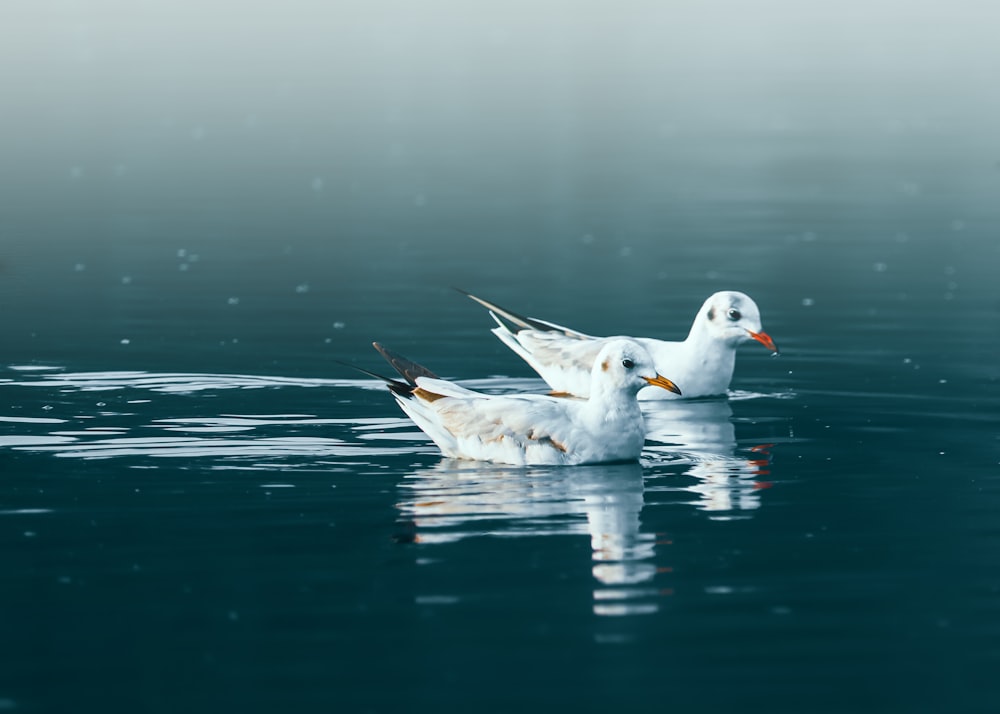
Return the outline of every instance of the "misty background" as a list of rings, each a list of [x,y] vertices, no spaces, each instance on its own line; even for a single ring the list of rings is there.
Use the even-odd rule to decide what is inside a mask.
[[[184,360],[186,347],[210,350],[219,364],[265,369],[281,344],[299,337],[327,351],[301,369],[317,370],[387,334],[417,343],[422,324],[436,335],[483,329],[482,316],[446,291],[454,284],[588,331],[612,330],[615,322],[586,319],[602,307],[639,316],[634,329],[663,333],[663,309],[678,313],[671,329],[685,329],[694,308],[715,288],[779,289],[771,304],[813,301],[818,310],[846,288],[863,291],[882,272],[880,294],[897,296],[916,289],[961,296],[951,285],[989,280],[996,265],[997,198],[1000,187],[1000,51],[995,35],[1000,12],[992,2],[553,2],[224,2],[7,0],[0,11],[0,293],[7,315],[7,352],[12,358],[57,360],[115,349],[115,364]],[[428,312],[452,312],[448,325],[411,311],[417,301]]]

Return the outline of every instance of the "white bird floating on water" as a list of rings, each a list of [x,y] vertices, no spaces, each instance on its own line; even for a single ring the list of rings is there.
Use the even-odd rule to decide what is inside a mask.
[[[658,374],[646,349],[631,340],[611,340],[602,345],[590,374],[589,399],[562,398],[538,394],[490,395],[469,390],[438,377],[428,370],[375,343],[375,347],[404,378],[406,383],[361,370],[385,381],[402,409],[437,445],[445,456],[518,465],[569,465],[637,460],[644,444],[645,434],[642,413],[637,401],[638,390],[650,384],[680,394],[674,382]]]
[[[597,337],[578,332],[555,323],[519,315],[464,291],[459,291],[488,309],[498,326],[491,331],[511,349],[525,360],[556,392],[586,397],[591,389],[591,368],[602,348],[610,342],[625,339],[639,343],[649,352],[658,371],[667,372],[684,390],[684,399],[720,395],[727,393],[734,371],[736,348],[742,343],[756,340],[777,355],[778,350],[772,338],[762,331],[759,309],[753,300],[744,293],[733,291],[717,292],[708,298],[696,315],[687,338],[679,343],[650,338],[614,337]],[[670,399],[679,396],[663,390],[646,388],[640,392],[639,399]]]

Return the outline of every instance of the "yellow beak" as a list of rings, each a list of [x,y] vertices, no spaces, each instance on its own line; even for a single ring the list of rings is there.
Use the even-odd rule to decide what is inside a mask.
[[[661,387],[677,394],[680,395],[682,394],[681,390],[670,380],[658,374],[653,378],[643,377],[650,385]]]

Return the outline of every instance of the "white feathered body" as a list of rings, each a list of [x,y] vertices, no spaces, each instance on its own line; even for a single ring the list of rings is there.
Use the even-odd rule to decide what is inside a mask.
[[[395,397],[401,408],[434,442],[447,457],[481,460],[517,465],[569,465],[637,460],[640,455],[645,437],[641,411],[634,394],[611,394],[599,399],[558,399],[543,395],[488,395],[468,390],[446,381],[422,377],[417,379],[418,398]]]
[[[598,337],[579,332],[558,324],[533,318],[523,318],[474,296],[470,297],[490,309],[498,326],[491,330],[500,340],[527,362],[555,391],[585,397],[589,394],[591,369],[599,352],[612,341],[629,340],[640,343],[651,355],[656,371],[676,383],[683,392],[683,396],[660,388],[646,387],[639,392],[639,399],[686,399],[722,395],[728,391],[733,376],[737,347],[756,339],[776,351],[773,341],[761,329],[759,311],[752,299],[740,292],[726,291],[711,295],[698,312],[684,341],[668,341],[650,338],[628,337]],[[514,322],[515,330],[499,318],[498,314]]]
[[[658,373],[665,375],[683,389],[683,398],[705,397],[725,394],[729,387],[735,367],[736,350],[724,344],[707,348],[702,344],[705,340],[689,338],[683,342],[672,342],[648,338],[594,337],[577,333],[571,336],[564,333],[532,330],[521,330],[515,333],[503,326],[492,329],[495,335],[521,357],[539,374],[554,391],[586,397],[590,389],[590,371],[598,353],[610,341],[630,338],[645,347],[652,357]],[[680,395],[655,387],[645,387],[639,393],[639,399],[680,399]]]

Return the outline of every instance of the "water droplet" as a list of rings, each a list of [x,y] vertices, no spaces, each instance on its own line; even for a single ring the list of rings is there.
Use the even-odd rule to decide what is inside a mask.
[[[231,297],[227,299],[227,304],[232,305],[237,305],[240,303],[240,299],[237,297]]]
[[[126,338],[124,338],[120,340],[120,344],[125,345],[129,345],[130,343],[130,339]]]
[[[133,280],[131,276],[123,276],[121,279],[121,283],[124,285],[129,285],[133,282],[131,281]]]
[[[82,272],[86,270],[86,265],[82,263],[76,263],[74,266],[74,271],[78,272]]]
[[[883,262],[877,262],[873,264],[873,270],[880,273],[888,271],[888,265]]]
[[[814,306],[815,302],[814,299],[810,298],[806,297],[808,298],[803,298],[801,302],[802,306],[807,307],[809,307]]]
[[[296,286],[295,291],[296,293],[300,294],[309,293],[310,287],[307,283],[303,283]]]
[[[346,327],[346,323],[341,321],[337,321],[333,323],[333,328],[336,329],[343,329]]]

